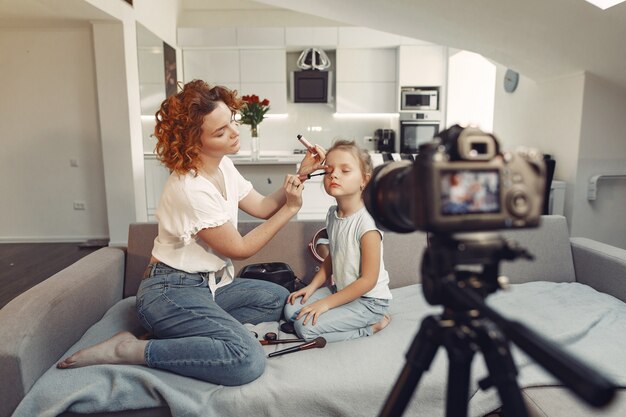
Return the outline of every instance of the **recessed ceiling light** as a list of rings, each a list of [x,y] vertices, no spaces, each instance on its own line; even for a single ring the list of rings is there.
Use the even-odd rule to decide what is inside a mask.
[[[585,0],[588,2],[602,9],[603,10],[605,10],[617,4],[621,3],[626,0]]]

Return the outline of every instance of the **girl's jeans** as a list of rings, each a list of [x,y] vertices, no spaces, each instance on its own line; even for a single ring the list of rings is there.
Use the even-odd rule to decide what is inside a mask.
[[[371,326],[383,318],[389,307],[389,300],[365,297],[361,297],[351,302],[329,310],[318,317],[317,324],[312,325],[312,317],[308,320],[306,325],[303,324],[305,317],[295,320],[301,308],[332,294],[331,289],[323,287],[313,293],[305,304],[300,304],[302,298],[296,299],[293,305],[287,303],[284,310],[285,319],[294,321],[294,326],[297,334],[308,341],[320,336],[325,338],[327,342],[337,342],[372,335],[373,333]]]
[[[230,284],[217,290],[214,298],[208,286],[206,274],[192,274],[177,270],[161,263],[149,265],[148,277],[142,281],[137,294],[136,308],[138,316],[143,326],[157,338],[148,341],[145,351],[145,361],[148,366],[222,385],[241,385],[253,381],[263,373],[265,366],[265,355],[260,343],[241,323],[256,323],[280,320],[283,306],[289,293],[284,287],[265,281],[237,278]]]

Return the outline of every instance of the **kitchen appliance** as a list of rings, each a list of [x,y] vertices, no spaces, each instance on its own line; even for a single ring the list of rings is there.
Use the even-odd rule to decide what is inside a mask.
[[[411,112],[425,110],[439,110],[439,102],[438,98],[439,92],[439,87],[401,87],[401,96],[400,111],[409,111]]]
[[[294,103],[326,103],[331,101],[332,72],[315,70],[305,70],[301,71],[295,71],[290,73],[290,86],[291,98]]]
[[[435,136],[439,133],[441,120],[441,113],[438,111],[431,111],[433,112],[403,113],[400,114],[400,153],[415,154],[420,144],[430,141]]]
[[[328,71],[331,66],[331,62],[326,53],[322,50],[318,48],[306,48],[300,55],[296,64],[300,71],[295,71],[290,74],[291,92],[293,103],[327,103],[331,97],[330,89],[332,84],[332,72]]]
[[[377,129],[375,132],[374,137],[376,145],[376,150],[379,152],[395,152],[395,131],[391,129]]]

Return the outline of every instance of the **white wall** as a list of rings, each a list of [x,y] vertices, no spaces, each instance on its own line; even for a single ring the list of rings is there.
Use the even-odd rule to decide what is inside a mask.
[[[512,94],[505,93],[501,86],[505,70],[502,66],[498,66],[494,130],[507,150],[521,145],[535,147],[551,155],[556,159],[555,179],[566,182],[565,214],[568,220],[571,235],[586,237],[626,249],[626,223],[623,218],[626,204],[626,179],[601,181],[596,201],[587,201],[587,184],[590,177],[599,174],[626,174],[626,92],[592,74],[579,73],[540,83],[535,82],[522,76],[517,91]]]
[[[577,191],[575,185],[579,155],[584,79],[584,74],[577,74],[540,83],[535,82],[521,75],[517,90],[512,93],[506,93],[503,88],[503,80],[506,69],[498,64],[494,120],[494,132],[501,141],[504,150],[513,150],[519,146],[535,147],[544,153],[552,155],[556,162],[555,180],[566,181],[565,214],[571,227],[573,198]]]
[[[101,122],[106,191],[106,199],[109,204],[108,219],[110,235],[110,245],[126,245],[129,222],[147,221],[147,209],[144,166],[136,22],[140,23],[172,46],[176,48],[176,30],[177,18],[180,7],[178,0],[135,0],[133,8],[122,2],[112,2],[104,0],[86,0],[91,4],[110,14],[119,28],[108,23],[94,22],[94,46],[96,59],[96,70],[98,74],[99,112]]]
[[[355,140],[359,145],[366,149],[374,150],[374,142],[364,141],[365,137],[372,137],[376,129],[383,128],[390,128],[396,130],[396,140],[398,140],[398,116],[375,116],[347,118],[338,118],[334,115],[334,109],[323,104],[309,103],[294,103],[288,102],[287,107],[290,116],[285,119],[265,119],[259,127],[260,144],[262,153],[283,152],[291,152],[295,149],[304,149],[296,139],[296,134],[302,134],[312,142],[317,143],[327,148],[337,139]],[[239,126],[241,144],[241,152],[249,152],[251,145],[251,137],[248,124]]]
[[[0,194],[2,198],[0,222],[0,241],[75,241],[108,237],[101,145],[98,125],[96,92],[91,29],[85,26],[66,28],[0,29],[1,77],[5,80],[0,97],[0,117],[2,150],[0,154]],[[86,202],[86,211],[73,211],[73,201]],[[72,159],[78,161],[78,167],[69,166]]]
[[[621,247],[626,249],[626,222],[624,218],[626,203],[626,178],[610,180],[603,180],[599,183],[596,201],[587,201],[586,190],[589,178],[594,175],[607,174],[617,174],[626,175],[626,91],[619,89],[600,78],[588,73],[585,79],[580,154],[575,182],[577,191],[573,203],[573,214],[572,235],[588,237]]]
[[[129,222],[147,220],[141,134],[140,107],[135,22],[139,21],[171,45],[176,47],[176,24],[180,5],[178,0],[135,0],[133,8],[122,1],[84,0],[111,15],[111,20],[94,22],[96,26],[117,25],[118,36],[98,35],[89,22],[75,23],[62,28],[57,22],[54,28],[37,26],[14,29],[0,29],[1,76],[7,81],[0,96],[0,118],[3,148],[0,158],[1,191],[4,196],[0,221],[0,241],[79,241],[109,237],[112,244],[125,245]],[[73,211],[73,201],[85,201],[86,211]],[[97,74],[108,74],[109,78],[105,85],[97,86]],[[78,160],[78,167],[70,167],[70,159]],[[106,53],[110,53],[116,60],[107,60]],[[104,59],[94,62],[98,52]],[[100,123],[106,132],[102,135]]]

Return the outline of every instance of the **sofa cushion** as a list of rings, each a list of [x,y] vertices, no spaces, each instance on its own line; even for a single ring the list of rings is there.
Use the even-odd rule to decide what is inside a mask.
[[[531,261],[522,259],[518,259],[512,262],[506,261],[501,263],[501,275],[507,276],[511,283],[521,283],[535,281],[570,282],[575,281],[575,274],[569,237],[569,233],[565,217],[554,215],[542,216],[540,228],[511,230],[503,231],[502,235],[506,238],[514,240],[529,251],[536,258]]]
[[[253,256],[244,260],[234,260],[235,271],[239,272],[245,265],[257,263],[272,262],[286,262],[298,277],[308,283],[317,271],[320,264],[309,251],[308,244],[319,229],[324,227],[324,223],[315,221],[293,221],[286,224],[269,243]],[[386,267],[390,275],[390,287],[394,288],[414,284],[420,282],[419,273],[422,252],[426,246],[426,234],[418,232],[407,234],[398,234],[389,232],[384,234],[384,259]],[[124,291],[124,297],[135,295],[150,257],[154,240],[157,236],[158,230],[156,223],[135,223],[130,225],[126,262],[126,277]],[[240,234],[245,235],[260,224],[259,222],[240,222],[239,227]]]
[[[129,225],[129,233],[126,257],[124,292],[124,297],[136,295],[138,289],[145,270],[149,262],[154,242],[158,232],[158,227],[157,223],[133,223]]]

